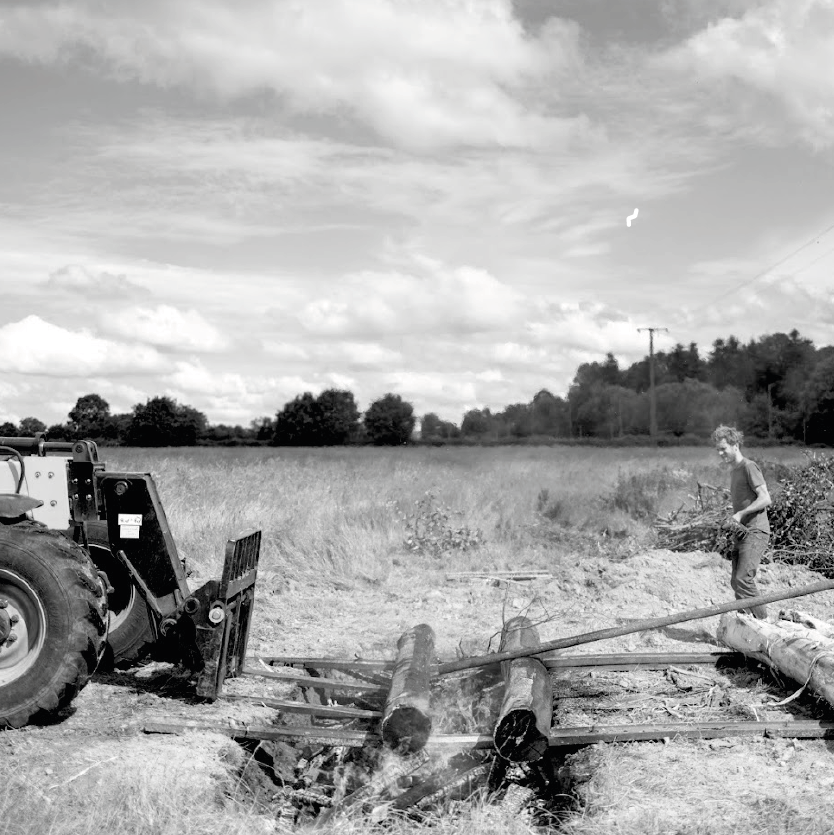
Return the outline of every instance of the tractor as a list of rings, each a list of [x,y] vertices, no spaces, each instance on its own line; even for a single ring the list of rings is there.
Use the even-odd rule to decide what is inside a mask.
[[[246,653],[262,534],[258,531],[227,541],[222,576],[190,591],[185,564],[179,556],[151,473],[108,471],[93,440],[50,441],[42,434],[32,437],[0,437],[0,728],[18,727],[46,719],[70,703],[99,667],[125,666],[145,658],[176,662],[194,673],[197,695],[211,702],[220,696],[224,680],[241,672]]]

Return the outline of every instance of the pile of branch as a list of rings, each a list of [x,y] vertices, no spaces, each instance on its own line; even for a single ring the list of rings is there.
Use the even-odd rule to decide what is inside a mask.
[[[698,550],[709,551],[716,551],[724,555],[729,553],[733,536],[733,530],[727,523],[731,517],[732,511],[726,490],[699,483],[697,496],[690,496],[694,503],[689,509],[683,506],[666,518],[661,517],[656,520],[654,527],[660,547],[679,552]]]

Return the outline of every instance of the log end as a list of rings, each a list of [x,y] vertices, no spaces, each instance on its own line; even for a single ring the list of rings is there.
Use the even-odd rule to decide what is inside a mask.
[[[526,762],[533,762],[542,758],[549,747],[549,740],[548,735],[542,733],[538,725],[534,711],[525,709],[519,709],[511,711],[501,718],[494,732],[494,741],[497,753],[503,758],[513,763]]]
[[[385,719],[382,725],[382,737],[384,745],[398,754],[405,755],[416,753],[424,748],[431,733],[432,722],[430,716],[411,705],[394,709]]]

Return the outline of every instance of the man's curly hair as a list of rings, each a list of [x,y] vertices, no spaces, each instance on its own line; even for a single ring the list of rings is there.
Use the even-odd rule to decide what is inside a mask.
[[[735,427],[720,425],[713,432],[711,436],[714,446],[722,441],[726,441],[730,445],[736,445],[741,446],[743,442],[743,433]]]

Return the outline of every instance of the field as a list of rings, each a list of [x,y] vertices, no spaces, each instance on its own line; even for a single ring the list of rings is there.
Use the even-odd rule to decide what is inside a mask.
[[[195,585],[218,574],[226,538],[259,527],[264,535],[250,653],[392,657],[398,634],[423,621],[435,628],[439,656],[453,658],[456,648],[483,654],[507,617],[527,612],[545,640],[731,599],[726,565],[716,554],[673,554],[653,548],[649,514],[676,509],[702,482],[723,486],[728,476],[710,449],[618,450],[545,447],[540,448],[267,450],[243,449],[150,450],[104,449],[108,467],[154,473],[173,534]],[[291,831],[291,826],[274,822],[240,778],[245,762],[240,748],[216,735],[195,733],[190,739],[145,737],[134,730],[140,717],[170,710],[164,690],[142,687],[140,678],[126,675],[93,680],[59,724],[4,733],[1,833],[180,833]],[[727,833],[828,832],[831,804],[823,801],[834,780],[834,757],[823,742],[748,741],[719,746],[671,739],[670,743],[596,746],[576,755],[571,769],[590,774],[575,792],[583,804],[567,804],[557,828],[578,835],[597,833]],[[532,823],[496,807],[474,804],[433,821],[433,830],[449,834],[531,832]],[[713,649],[709,622],[590,645],[588,651],[658,648]],[[445,582],[445,570],[528,568],[551,571],[553,580],[514,586]],[[800,567],[769,564],[761,575],[765,591],[817,578]],[[335,823],[332,832],[419,831],[430,825],[404,821],[376,826],[361,818]],[[781,466],[801,460],[798,449],[747,450],[774,480]],[[802,607],[829,619],[833,600],[824,595]],[[759,708],[771,683],[758,681],[751,690]],[[211,716],[241,716],[229,707],[211,707]],[[263,721],[266,715],[251,707],[242,721]]]

